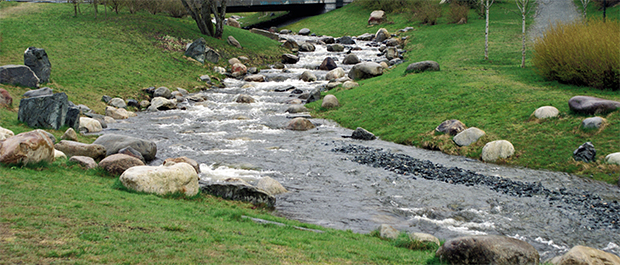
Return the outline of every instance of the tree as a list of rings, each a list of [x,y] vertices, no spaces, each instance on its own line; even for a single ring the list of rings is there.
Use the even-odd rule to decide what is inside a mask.
[[[181,0],[181,1],[191,16],[196,22],[199,29],[202,34],[217,38],[221,38],[223,31],[223,24],[225,17],[227,0]],[[215,18],[215,29],[210,15],[213,14]],[[220,7],[218,11],[218,3]]]
[[[82,1],[83,0],[70,0],[70,3],[72,3],[74,8],[74,16],[76,16],[77,18],[78,11],[81,15],[81,11],[79,5]]]
[[[485,37],[485,60],[488,60],[488,45],[489,25],[489,10],[491,6],[494,2],[496,0],[481,0],[481,4],[482,4],[485,10],[486,18]]]
[[[587,5],[592,1],[590,0],[580,0],[581,3],[583,7],[583,17],[584,21],[586,19],[587,11]]]
[[[515,0],[517,6],[522,16],[522,57],[521,68],[525,68],[526,48],[526,17],[535,6],[536,0]]]

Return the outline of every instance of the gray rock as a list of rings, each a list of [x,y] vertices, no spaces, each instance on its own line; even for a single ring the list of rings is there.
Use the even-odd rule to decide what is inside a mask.
[[[395,47],[388,47],[386,50],[386,57],[389,61],[390,60],[394,59],[399,58],[398,49]]]
[[[299,57],[292,54],[285,54],[281,56],[282,60],[282,63],[285,64],[294,64],[298,62],[299,61]]]
[[[119,98],[112,98],[107,104],[113,107],[118,108],[126,108],[127,106],[126,102],[123,99]]]
[[[200,81],[205,82],[211,82],[211,79],[209,75],[203,75],[201,76],[200,77]]]
[[[93,111],[87,106],[82,104],[78,104],[80,105],[77,105],[78,110],[79,108],[80,114],[82,114],[89,113]]]
[[[279,182],[272,178],[267,176],[261,178],[257,184],[257,188],[267,192],[267,193],[275,196],[276,195],[288,192]]]
[[[256,67],[250,67],[247,72],[249,73],[247,74],[258,74],[259,72],[258,68]]]
[[[52,89],[48,87],[44,87],[39,89],[34,90],[30,90],[24,93],[22,97],[23,98],[29,98],[45,96],[49,96],[53,95],[53,89]]]
[[[43,48],[29,47],[24,54],[24,64],[30,68],[40,80],[39,83],[45,83],[49,82],[51,71],[51,64],[49,61],[47,54]]]
[[[97,164],[93,158],[85,156],[72,156],[69,160],[69,162],[72,162],[77,164],[87,170],[96,168],[97,166]]]
[[[254,98],[248,95],[240,94],[235,101],[238,103],[243,103],[245,104],[254,103],[257,101]]]
[[[434,61],[423,61],[421,62],[413,63],[408,66],[405,72],[406,73],[419,73],[427,71],[440,71],[440,67],[438,63]]]
[[[556,108],[552,106],[544,106],[535,110],[533,114],[536,118],[541,119],[557,117],[559,114],[559,110]]]
[[[380,28],[375,35],[375,42],[379,42],[380,43],[387,39],[391,37],[391,36],[387,30],[388,29],[382,28]]]
[[[146,164],[146,161],[140,152],[131,147],[125,147],[127,148],[123,148],[118,151],[118,154],[122,154],[134,157],[135,158],[140,160],[144,164]]]
[[[337,39],[336,42],[341,44],[348,45],[353,45],[357,43],[349,36],[344,36],[342,37]]]
[[[300,51],[305,52],[314,52],[316,49],[315,45],[311,44],[313,43],[303,42],[305,43],[300,44],[299,49]]]
[[[358,36],[357,37],[358,40],[365,41],[370,41],[375,38],[375,35],[369,33],[365,33],[365,34]]]
[[[87,144],[74,141],[62,140],[59,143],[55,144],[54,148],[65,153],[67,157],[80,156],[85,156],[90,157],[96,160],[99,160],[104,158],[106,154],[106,150],[104,146],[97,144]]]
[[[32,87],[36,88],[40,86],[39,85],[40,80],[32,70],[28,66],[22,65],[5,65],[0,67],[0,83],[5,84],[21,86],[26,87]]]
[[[390,66],[397,65],[404,63],[404,61],[403,60],[399,58],[394,58],[396,59],[393,59],[388,62]]]
[[[471,127],[471,128],[466,129],[454,136],[453,141],[459,146],[468,146],[478,141],[478,139],[485,135],[484,131],[475,127]]]
[[[350,54],[346,55],[343,61],[343,64],[357,64],[361,62],[357,55],[353,54]]]
[[[483,147],[482,152],[482,160],[486,162],[494,162],[500,159],[505,159],[513,155],[515,151],[514,147],[509,141],[503,140],[493,141],[488,143]]]
[[[261,35],[272,39],[278,41],[279,39],[279,38],[278,34],[274,33],[265,30],[253,28],[249,31],[252,33]]]
[[[168,99],[174,98],[171,92],[168,88],[164,87],[158,87],[154,92],[153,96],[156,97],[162,97]]]
[[[306,99],[306,103],[309,103],[317,101],[321,99],[321,90],[320,88],[316,88],[311,91],[310,92],[308,98]]]
[[[283,34],[288,34],[292,33],[292,31],[288,29],[283,29],[278,33]]]
[[[599,129],[603,125],[605,121],[603,118],[599,117],[590,117],[592,118],[587,118],[583,120],[581,125],[583,129]]]
[[[326,44],[333,44],[335,43],[335,39],[332,37],[323,37],[325,38],[321,38],[320,41]]]
[[[127,106],[132,107],[138,108],[140,107],[140,103],[137,100],[133,99],[128,99],[127,102]]]
[[[386,224],[382,224],[379,228],[380,232],[380,237],[386,239],[397,239],[400,233],[399,231],[395,229],[391,226]]]
[[[299,78],[305,82],[313,82],[317,81],[317,78],[312,72],[308,71],[304,71]]]
[[[166,110],[175,109],[177,108],[176,104],[176,100],[171,100],[161,97],[156,97],[151,100],[150,105],[147,110],[151,112],[162,111]]]
[[[62,136],[61,135],[61,140],[64,140],[77,141],[77,134],[73,128],[68,128]]]
[[[386,39],[385,43],[387,47],[393,47],[395,48],[400,45],[400,41],[396,38],[391,38],[387,40]]]
[[[327,45],[327,51],[332,52],[340,52],[344,51],[344,46],[340,44],[329,44],[331,45]]]
[[[353,66],[353,68],[348,72],[348,77],[354,80],[365,79],[374,77],[379,76],[383,74],[383,68],[380,64],[372,62],[364,62]]]
[[[69,107],[65,116],[65,120],[64,125],[70,128],[79,128],[79,124],[80,110],[76,108]]]
[[[144,158],[147,162],[154,160],[157,152],[157,146],[153,141],[145,140],[134,137],[122,135],[112,134],[104,134],[97,139],[93,144],[98,144],[104,146],[106,150],[106,156],[118,153],[118,151],[122,149],[127,147],[131,147],[141,153]]]
[[[88,112],[89,113],[84,113],[84,115],[93,119],[97,120],[101,124],[102,128],[107,128],[107,123],[104,115],[96,114]]]
[[[593,97],[587,96],[575,96],[570,99],[568,103],[571,110],[577,113],[584,114],[601,114],[613,111],[620,108],[620,102]]]
[[[338,99],[333,95],[326,95],[323,99],[323,101],[321,105],[322,108],[335,108],[340,106],[339,103]]]
[[[585,246],[577,245],[572,248],[567,252],[560,256],[554,258],[549,261],[545,262],[554,265],[595,265],[593,264],[602,265],[616,265],[620,264],[620,257],[616,255],[600,250],[593,248]]]
[[[200,182],[200,191],[229,200],[248,202],[257,205],[263,205],[267,207],[274,208],[277,199],[272,195],[264,191],[249,185],[246,183],[206,183]]]
[[[107,104],[112,98],[110,96],[104,95],[103,95],[101,99],[101,101]]]
[[[446,133],[452,136],[456,135],[462,131],[467,128],[461,121],[454,119],[450,120],[447,120],[443,122],[438,126],[436,127],[435,131],[442,133]]]
[[[205,39],[201,37],[201,38],[196,39],[193,43],[192,42],[185,52],[185,56],[191,57],[201,63],[205,63],[205,55],[207,47],[206,48],[206,43]]]
[[[99,166],[111,174],[117,176],[122,174],[128,169],[132,167],[139,166],[144,166],[145,164],[141,161],[135,157],[123,154],[113,154],[103,159],[99,162]]]
[[[205,57],[206,61],[216,64],[219,62],[220,58],[220,54],[216,51],[208,47],[205,53]]]
[[[410,239],[414,241],[417,241],[423,243],[432,243],[437,245],[438,248],[441,245],[439,239],[436,237],[432,235],[424,233],[410,233],[409,236]]]
[[[228,36],[227,41],[228,44],[230,45],[241,49],[242,47],[240,43],[231,35],[232,36]]]
[[[287,39],[282,45],[283,47],[293,51],[298,51],[300,47],[298,43],[293,39]]]
[[[370,132],[360,127],[358,127],[352,134],[351,138],[353,139],[364,140],[375,140],[376,138],[376,136]]]
[[[311,32],[310,29],[306,28],[301,29],[298,33],[300,35],[305,36],[310,35]]]
[[[306,131],[315,128],[314,124],[311,123],[308,119],[299,117],[291,120],[286,127],[286,129],[290,130],[299,131]]]
[[[56,142],[56,139],[54,135],[49,132],[41,130],[42,131],[48,136],[53,144],[57,143]]]
[[[586,142],[577,148],[573,153],[573,157],[575,161],[582,161],[587,163],[594,162],[596,159],[596,151],[592,143],[590,142]]]
[[[338,67],[334,59],[330,57],[326,57],[322,62],[320,66],[319,65],[319,70],[330,71]]]
[[[244,79],[244,81],[249,82],[264,82],[266,81],[266,77],[263,75],[258,74],[255,74],[247,76]]]
[[[289,106],[289,107],[286,111],[286,112],[295,114],[296,113],[309,112],[309,111],[304,105],[300,104],[296,104]]]
[[[69,120],[67,120],[69,108],[68,99],[66,93],[58,93],[51,96],[47,96],[21,99],[18,114],[18,120],[27,124],[28,126],[36,128],[52,128],[57,130],[62,126],[66,125],[77,130],[79,126],[79,121],[75,115],[79,116],[79,109],[74,109],[69,113],[71,116]],[[72,120],[74,117],[77,121]]]
[[[453,264],[486,264],[507,265],[530,264],[539,264],[539,254],[534,247],[524,241],[504,236],[488,235],[484,236],[468,236],[452,239],[445,242],[443,246],[439,248],[435,255],[443,261]]]

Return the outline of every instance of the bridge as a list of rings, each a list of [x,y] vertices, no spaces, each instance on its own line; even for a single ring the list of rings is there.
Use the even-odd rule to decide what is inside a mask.
[[[255,12],[278,11],[290,11],[291,13],[314,14],[318,14],[341,7],[353,1],[354,0],[227,0],[227,13]]]

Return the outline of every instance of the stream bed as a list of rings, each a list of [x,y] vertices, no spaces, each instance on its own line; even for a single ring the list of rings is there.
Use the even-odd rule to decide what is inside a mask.
[[[209,98],[206,102],[192,105],[186,110],[143,112],[128,120],[109,124],[105,133],[124,134],[155,141],[158,148],[157,158],[150,165],[159,165],[168,157],[188,156],[200,164],[202,181],[231,177],[240,178],[252,183],[267,175],[277,180],[290,191],[277,197],[275,215],[332,228],[364,233],[377,229],[380,224],[389,224],[402,231],[430,233],[441,239],[449,239],[463,235],[499,234],[521,239],[531,244],[540,252],[542,260],[558,255],[576,245],[586,245],[620,255],[620,193],[618,187],[562,173],[501,166],[463,157],[401,145],[381,140],[363,141],[341,137],[353,132],[330,120],[310,119],[318,128],[302,132],[283,129],[292,117],[301,116],[284,112],[290,106],[286,102],[298,95],[287,92],[275,92],[281,88],[292,86],[305,92],[327,84],[324,78],[327,71],[311,70],[320,80],[313,82],[304,82],[298,79],[302,72],[313,69],[329,56],[348,72],[352,66],[340,64],[347,52],[328,52],[324,45],[316,44],[316,52],[300,52],[299,63],[286,65],[287,70],[267,69],[259,73],[274,81],[248,83],[235,79],[224,79],[225,87],[201,92]],[[368,42],[356,41],[361,50],[352,52],[363,61],[379,61],[378,49]],[[234,102],[239,94],[251,95],[257,103],[243,104]],[[301,41],[318,42],[316,37],[282,35]]]

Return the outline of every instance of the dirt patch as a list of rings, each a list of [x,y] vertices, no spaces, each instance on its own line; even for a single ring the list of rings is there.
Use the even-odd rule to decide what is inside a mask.
[[[12,17],[12,18],[34,13],[38,11],[41,7],[41,5],[33,3],[25,3],[16,6],[10,7],[3,9],[0,13],[0,19],[2,19]]]

